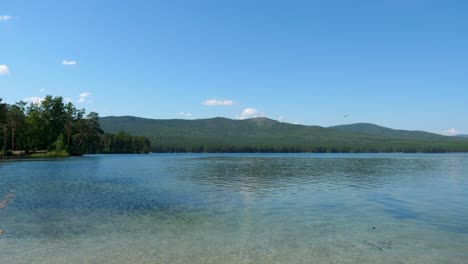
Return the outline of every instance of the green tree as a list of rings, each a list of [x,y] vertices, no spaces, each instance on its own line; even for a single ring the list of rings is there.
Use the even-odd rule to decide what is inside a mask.
[[[58,152],[66,151],[67,149],[67,147],[65,138],[64,134],[60,134],[56,141],[53,144],[53,149]]]
[[[8,108],[7,117],[7,125],[10,130],[11,140],[11,149],[12,151],[16,149],[16,146],[17,134],[24,126],[25,116],[24,111],[26,103],[21,101],[11,106]]]
[[[2,124],[6,121],[7,105],[4,103],[2,103],[2,98],[0,98],[0,124]]]
[[[65,116],[64,131],[65,129],[67,147],[70,148],[71,144],[72,135],[75,128],[75,123],[83,118],[85,112],[83,108],[83,110],[77,110],[74,105],[70,102],[65,106]]]
[[[45,143],[43,139],[47,138],[47,128],[48,120],[45,119],[43,115],[43,110],[40,103],[32,103],[27,107],[26,114],[26,120],[25,120],[27,143],[27,147],[31,150],[35,151],[39,149],[48,149],[47,143]]]
[[[4,103],[2,103],[2,99],[0,97],[0,132],[1,130],[3,135],[3,139],[0,150],[2,150],[3,153],[6,149],[7,145],[7,115],[8,105]]]
[[[57,97],[53,97],[49,95],[45,97],[41,103],[42,112],[44,120],[47,122],[46,129],[47,146],[51,146],[51,145],[63,131],[67,120],[67,116],[65,106],[63,102],[63,98],[59,96]]]
[[[104,132],[100,129],[99,120],[99,115],[95,112],[90,112],[85,119],[78,120],[77,127],[79,132],[76,136],[79,138],[78,143],[75,149],[75,153],[80,153],[80,149],[83,144],[84,143],[89,146],[89,144],[95,143],[100,141],[100,136]]]

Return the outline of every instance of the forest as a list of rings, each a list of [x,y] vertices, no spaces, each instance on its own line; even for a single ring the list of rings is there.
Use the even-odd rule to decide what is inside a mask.
[[[12,104],[3,103],[0,98],[0,157],[8,157],[13,155],[32,156],[65,156],[98,153],[148,153],[150,149],[150,142],[145,136],[133,136],[123,132],[118,132],[114,134],[104,133],[99,124],[99,114],[95,112],[87,113],[85,109],[80,109],[70,102],[65,102],[63,98],[59,96],[54,97],[49,95],[40,102],[33,102],[29,103],[22,101]]]
[[[447,152],[468,152],[468,139],[460,137],[449,137],[422,131],[397,130],[364,123],[330,127],[309,126],[289,124],[265,118],[258,118],[243,120],[234,120],[223,118],[217,118],[193,120],[158,120],[126,116],[122,117],[101,117],[96,113],[77,108],[72,102],[65,102],[62,97],[46,96],[41,102],[27,103],[22,101],[12,104],[0,103],[0,158],[19,155],[35,157],[63,156],[100,153],[134,153],[163,152],[311,152],[319,153],[406,152],[442,153]]]
[[[241,120],[235,120],[221,117],[205,119],[186,120],[180,119],[151,119],[128,116],[113,117],[109,116],[99,119],[101,127],[107,132],[113,132],[124,131],[131,134],[145,136],[151,141],[151,152],[195,152],[226,152],[241,153],[270,152],[297,153],[301,152],[318,153],[355,153],[398,152],[413,153],[417,152],[426,153],[468,152],[468,139],[460,137],[453,137],[420,131],[397,130],[376,125],[363,123],[329,127],[312,126],[291,124],[266,118],[256,118]]]

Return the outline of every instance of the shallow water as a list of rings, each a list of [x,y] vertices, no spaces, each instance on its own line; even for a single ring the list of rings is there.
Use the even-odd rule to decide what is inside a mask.
[[[0,162],[0,199],[9,194],[14,197],[0,212],[0,228],[5,232],[0,238],[0,263],[425,263],[468,263],[468,155],[458,154],[431,155],[404,154],[187,154],[155,155],[100,155],[56,160]]]

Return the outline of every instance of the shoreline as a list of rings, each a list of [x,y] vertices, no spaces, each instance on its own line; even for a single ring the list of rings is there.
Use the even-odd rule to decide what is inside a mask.
[[[41,154],[35,155],[7,156],[0,156],[0,162],[5,161],[29,161],[49,159],[64,159],[72,157],[82,157],[88,155],[152,155],[181,155],[185,154],[192,155],[217,155],[215,154],[224,155],[238,154],[251,155],[260,155],[264,154],[271,155],[307,155],[318,154],[322,155],[326,154],[331,155],[393,155],[397,154],[404,155],[454,155],[452,154],[467,155],[468,152],[398,152],[151,152],[149,153],[91,153],[75,155],[45,155]]]

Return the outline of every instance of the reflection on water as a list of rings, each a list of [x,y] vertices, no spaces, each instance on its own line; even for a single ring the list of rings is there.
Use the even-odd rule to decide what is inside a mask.
[[[394,180],[394,173],[400,174],[399,181],[406,176],[416,177],[421,176],[426,176],[436,164],[429,160],[421,159],[391,159],[375,158],[371,159],[353,158],[330,158],[290,157],[270,158],[260,157],[256,158],[234,157],[226,157],[220,158],[210,157],[208,158],[195,158],[186,160],[183,167],[178,165],[172,169],[178,172],[182,179],[186,178],[190,181],[196,181],[205,184],[213,184],[233,188],[242,187],[246,188],[254,193],[260,189],[266,189],[271,191],[277,188],[284,188],[290,186],[308,184],[315,188],[328,187],[338,188],[350,186],[358,188],[371,188],[378,187],[386,182]]]
[[[221,155],[122,155],[92,156],[55,161],[13,162],[0,162],[0,198],[15,189],[15,200],[0,211],[0,226],[5,232],[0,238],[0,259],[12,263],[277,263],[324,263],[468,263],[468,227],[468,155],[373,155],[243,154]]]

